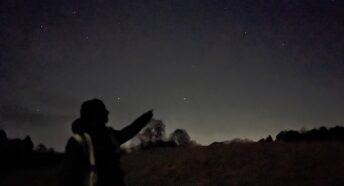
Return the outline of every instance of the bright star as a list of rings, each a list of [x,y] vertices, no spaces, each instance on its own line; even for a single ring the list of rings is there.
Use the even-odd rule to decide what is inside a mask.
[[[116,97],[115,100],[116,102],[120,102],[121,101],[121,97]]]

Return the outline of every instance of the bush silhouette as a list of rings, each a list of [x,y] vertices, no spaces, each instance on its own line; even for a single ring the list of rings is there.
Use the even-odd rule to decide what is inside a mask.
[[[321,127],[317,129],[305,130],[303,130],[300,132],[293,130],[285,131],[281,131],[276,137],[276,141],[292,142],[301,141],[326,141],[331,140],[340,141],[344,141],[344,127],[338,126],[328,129],[325,127]]]
[[[181,129],[176,129],[175,131],[171,133],[169,141],[173,142],[177,145],[175,146],[186,146],[191,144],[191,140],[190,137],[186,131],[187,130]]]

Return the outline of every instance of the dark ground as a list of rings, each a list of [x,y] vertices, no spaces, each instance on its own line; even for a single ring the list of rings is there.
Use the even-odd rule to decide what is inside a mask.
[[[173,186],[178,185],[237,185],[248,186],[257,185],[267,186],[271,185],[316,186],[340,186],[344,185],[344,143],[340,142],[298,142],[292,143],[277,142],[273,143],[251,143],[243,144],[237,143],[225,145],[221,144],[203,147],[201,146],[196,147],[160,148],[134,152],[126,155],[122,158],[122,163],[126,173],[126,180],[128,185],[169,185]],[[5,186],[17,186],[21,185],[26,186],[53,186],[57,185],[56,181],[59,168],[56,166],[30,170],[23,170],[2,174],[3,178],[0,181],[0,185]]]

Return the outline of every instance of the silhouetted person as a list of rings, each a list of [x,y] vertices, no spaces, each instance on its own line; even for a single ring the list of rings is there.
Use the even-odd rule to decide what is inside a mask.
[[[120,164],[120,145],[124,143],[136,135],[151,119],[153,115],[152,110],[145,113],[139,117],[131,124],[121,130],[115,130],[112,128],[106,126],[109,112],[102,101],[97,99],[93,99],[83,103],[81,107],[80,118],[75,120],[72,125],[72,129],[74,136],[70,138],[66,146],[66,156],[65,167],[63,171],[64,177],[63,185],[83,186],[85,185],[92,186],[118,186],[125,185],[123,175],[124,177]]]

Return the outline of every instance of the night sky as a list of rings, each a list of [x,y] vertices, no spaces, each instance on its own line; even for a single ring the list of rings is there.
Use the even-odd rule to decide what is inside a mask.
[[[109,125],[119,130],[148,109],[154,109],[155,117],[164,121],[168,133],[178,128],[186,129],[192,138],[202,144],[232,139],[238,137],[256,140],[270,134],[275,135],[282,130],[344,125],[344,1],[334,0],[140,0],[133,1],[127,0],[116,1],[110,0],[63,0],[57,1],[35,0],[0,0],[0,128],[6,129],[9,138],[31,136],[35,144],[43,143],[61,152],[71,132],[71,122],[78,117],[81,102],[93,98],[103,99],[110,112]]]

